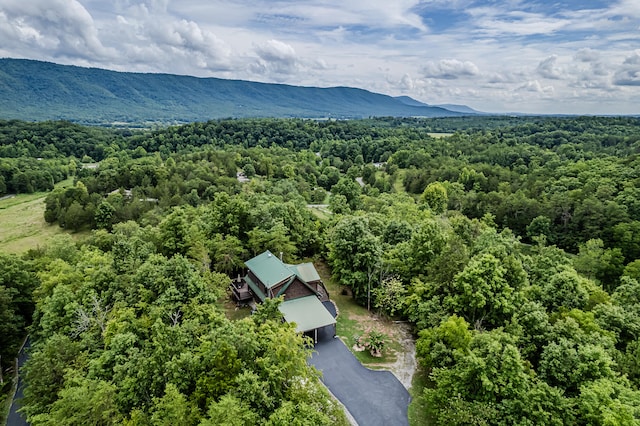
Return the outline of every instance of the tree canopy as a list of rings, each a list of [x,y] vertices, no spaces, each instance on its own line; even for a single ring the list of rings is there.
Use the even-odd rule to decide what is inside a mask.
[[[70,231],[90,231],[88,240],[78,245],[62,237],[21,257],[1,255],[0,262],[0,342],[2,361],[14,355],[27,325],[35,342],[26,372],[25,411],[33,424],[110,424],[335,424],[345,420],[305,361],[309,354],[305,340],[279,319],[269,303],[248,320],[228,321],[216,305],[231,277],[243,272],[244,260],[267,249],[282,253],[286,262],[323,257],[328,261],[334,279],[366,307],[413,324],[417,337],[417,355],[427,386],[413,400],[424,404],[432,424],[634,424],[640,422],[640,314],[638,150],[638,118],[602,117],[474,117],[441,119],[375,119],[352,121],[279,120],[275,119],[222,120],[152,129],[99,129],[62,122],[0,122],[0,195],[47,190],[44,219]],[[72,177],[73,185],[51,190],[57,181]]]

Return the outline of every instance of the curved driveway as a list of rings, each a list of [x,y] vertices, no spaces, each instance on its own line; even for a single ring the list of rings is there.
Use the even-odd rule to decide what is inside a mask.
[[[323,373],[323,381],[336,398],[345,406],[360,426],[409,426],[407,414],[410,397],[408,392],[401,383],[391,372],[370,370],[364,367],[339,338],[333,338],[333,326],[329,326],[319,331],[319,340],[315,347],[315,351],[309,362]]]

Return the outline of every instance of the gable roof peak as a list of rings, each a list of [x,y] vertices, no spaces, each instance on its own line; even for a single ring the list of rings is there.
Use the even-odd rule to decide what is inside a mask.
[[[294,274],[279,258],[269,251],[267,250],[261,254],[245,262],[246,267],[268,288],[270,288],[283,281],[288,279]]]

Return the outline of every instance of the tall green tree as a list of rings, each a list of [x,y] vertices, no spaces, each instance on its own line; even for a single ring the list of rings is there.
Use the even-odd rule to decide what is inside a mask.
[[[470,323],[482,327],[498,327],[508,322],[519,307],[522,300],[521,290],[507,279],[507,269],[500,260],[491,254],[485,253],[473,257],[463,271],[454,278],[450,292],[444,299],[444,304],[450,311],[463,317]]]
[[[422,194],[421,198],[423,202],[427,204],[432,211],[436,214],[442,213],[446,210],[448,202],[447,190],[445,186],[438,182],[432,182],[425,188]]]
[[[379,284],[379,276],[381,245],[379,239],[370,231],[368,218],[360,216],[349,216],[340,220],[332,230],[329,239],[329,259],[334,274],[340,284],[351,288],[354,297],[361,302],[366,302],[371,295],[371,290]]]

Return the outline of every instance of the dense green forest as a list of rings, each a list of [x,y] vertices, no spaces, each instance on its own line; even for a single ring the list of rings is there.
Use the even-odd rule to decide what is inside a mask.
[[[358,121],[226,120],[149,130],[120,130],[89,128],[62,122],[29,123],[10,121],[0,122],[0,194],[50,189],[54,182],[73,176],[74,186],[53,190],[46,198],[45,221],[73,230],[93,230],[88,241],[78,247],[63,238],[21,257],[5,256],[0,266],[0,318],[5,318],[2,362],[15,350],[27,324],[35,342],[26,372],[25,411],[33,424],[75,423],[220,424],[233,417],[240,424],[332,424],[345,421],[304,361],[309,350],[289,326],[280,323],[271,303],[247,320],[228,321],[215,306],[229,276],[241,272],[245,259],[266,249],[282,253],[287,261],[313,257],[328,259],[335,280],[350,288],[357,301],[392,317],[408,319],[415,327],[418,359],[428,386],[413,398],[433,424],[640,424],[640,119],[630,118],[477,118],[374,119]],[[307,204],[327,204],[331,214],[313,214]]]

